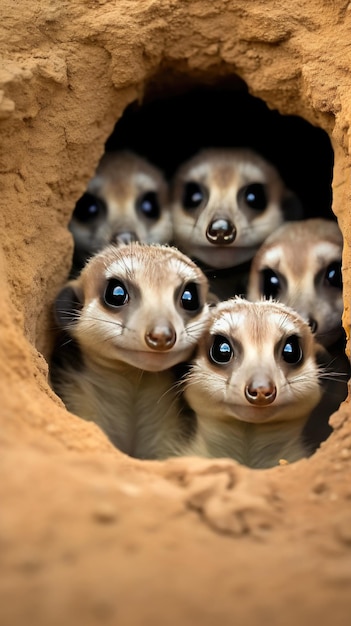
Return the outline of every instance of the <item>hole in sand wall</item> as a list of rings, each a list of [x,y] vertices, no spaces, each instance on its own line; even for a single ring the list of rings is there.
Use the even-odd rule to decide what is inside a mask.
[[[230,459],[178,458],[160,462],[140,461],[118,451],[97,426],[68,412],[48,386],[48,362],[53,338],[52,304],[70,272],[73,242],[67,227],[76,203],[85,190],[106,147],[136,149],[172,176],[177,165],[210,142],[237,145],[249,141],[275,163],[289,187],[300,196],[305,210],[333,219],[330,202],[343,234],[344,325],[349,343],[351,278],[350,171],[350,86],[349,6],[344,0],[275,3],[217,0],[114,2],[107,1],[19,3],[4,1],[0,40],[6,42],[0,75],[0,160],[2,191],[0,281],[1,285],[0,318],[0,470],[0,535],[2,570],[0,585],[0,623],[41,625],[114,623],[183,625],[243,623],[258,626],[263,623],[308,626],[312,623],[347,623],[350,607],[350,491],[351,449],[350,404],[346,399],[332,418],[333,433],[309,459],[256,472]],[[229,346],[219,342],[219,357],[228,357]],[[276,119],[279,130],[274,136],[269,130]],[[183,299],[191,302],[191,288]]]
[[[333,221],[332,200],[333,150],[327,133],[298,116],[281,114],[277,111],[268,108],[264,101],[250,95],[245,84],[235,77],[230,85],[194,85],[186,89],[162,90],[162,80],[152,82],[146,92],[142,103],[134,102],[127,107],[105,144],[106,155],[127,150],[135,153],[159,168],[171,187],[173,177],[183,163],[203,149],[251,149],[275,166],[288,189],[295,195],[300,205],[299,219],[320,218]],[[323,402],[319,403],[303,430],[303,438],[309,452],[315,451],[332,431],[327,419],[347,396],[348,361],[344,355],[344,340],[341,339],[331,353],[322,359],[320,385],[323,391]],[[313,268],[314,275],[309,283],[309,290],[315,289],[315,297],[330,299],[324,291],[320,294],[328,280],[333,281],[332,286],[337,288],[331,297],[339,297],[341,307],[341,288],[335,275],[341,272],[341,244],[336,261],[334,248],[330,259]],[[260,293],[263,298],[273,297],[298,310],[310,324],[318,325],[311,312],[311,305],[306,302],[301,303],[302,296],[290,292],[286,301],[281,287],[280,293]],[[99,187],[94,197],[95,190],[89,186],[89,213],[94,208],[93,229],[97,228],[106,216],[108,201]],[[76,220],[84,229],[87,219],[86,197],[78,201],[75,211]],[[296,279],[297,289],[302,290],[305,270],[301,265]],[[276,277],[281,274],[281,285],[288,280],[281,267]],[[293,253],[301,244],[296,232]],[[313,299],[313,292],[304,295],[305,301]],[[171,237],[158,243],[175,243]],[[104,243],[108,243],[118,236],[114,233]],[[111,440],[119,447],[117,436]],[[248,289],[245,283],[243,295],[247,295]],[[123,284],[123,295],[129,296]],[[112,200],[118,204],[119,200],[115,195]],[[105,176],[98,171],[97,179]],[[122,190],[124,183],[122,178],[119,184]],[[320,331],[320,337],[330,331]],[[121,449],[128,452],[128,445]],[[314,263],[308,258],[305,263]],[[257,295],[248,299],[259,299]],[[123,233],[123,243],[127,242]]]

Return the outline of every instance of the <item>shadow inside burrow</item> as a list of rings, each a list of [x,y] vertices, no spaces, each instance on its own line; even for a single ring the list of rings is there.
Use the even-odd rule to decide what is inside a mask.
[[[238,88],[236,81],[235,88],[198,86],[181,93],[164,93],[159,97],[147,93],[143,102],[129,105],[115,127],[113,132],[106,142],[106,151],[129,149],[145,157],[158,166],[169,179],[180,165],[202,148],[221,147],[248,147],[257,151],[277,168],[287,187],[297,195],[303,207],[304,218],[319,217],[334,219],[332,211],[332,181],[334,157],[330,140],[327,133],[298,116],[283,116],[276,110],[269,109],[263,100],[250,95],[244,83]]]

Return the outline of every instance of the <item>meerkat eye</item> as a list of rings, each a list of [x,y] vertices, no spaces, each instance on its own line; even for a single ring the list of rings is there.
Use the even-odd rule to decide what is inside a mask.
[[[86,193],[77,201],[73,216],[76,220],[82,223],[87,223],[94,220],[98,217],[106,213],[106,206],[104,202],[100,199],[89,193]]]
[[[327,267],[325,275],[325,280],[328,285],[335,288],[342,289],[342,283],[341,262],[333,262]]]
[[[266,189],[264,184],[258,183],[254,183],[247,186],[243,189],[243,194],[245,202],[249,208],[259,211],[264,211],[266,208],[268,203]]]
[[[195,283],[188,283],[185,287],[181,295],[181,303],[183,308],[187,311],[198,311],[200,307],[200,300],[199,296],[198,287]]]
[[[116,279],[110,279],[106,287],[104,295],[104,302],[110,307],[121,307],[129,302],[129,294],[124,284],[120,280]]]
[[[184,208],[188,210],[195,209],[199,207],[202,204],[206,197],[206,193],[204,188],[199,184],[195,182],[189,182],[185,184],[183,192],[183,198],[182,200]]]
[[[226,364],[230,362],[233,357],[234,353],[231,345],[228,339],[221,335],[215,335],[209,353],[209,357],[211,361],[219,365]]]
[[[302,359],[303,354],[299,339],[297,335],[293,335],[288,337],[285,342],[283,347],[282,354],[283,359],[286,363],[293,364],[298,364]]]
[[[262,278],[262,294],[267,298],[271,298],[276,299],[279,294],[281,288],[280,281],[278,277],[274,271],[268,268],[263,270],[262,270],[261,274]]]
[[[158,219],[160,216],[160,209],[159,200],[156,192],[150,191],[144,194],[138,199],[137,203],[137,207],[140,212],[147,218],[152,219]]]

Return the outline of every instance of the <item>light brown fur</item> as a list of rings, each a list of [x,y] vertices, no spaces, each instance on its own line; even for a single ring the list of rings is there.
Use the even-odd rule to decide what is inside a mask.
[[[277,465],[282,457],[290,463],[308,454],[301,437],[304,424],[321,397],[316,359],[317,348],[309,327],[297,313],[282,304],[262,301],[254,304],[238,297],[219,304],[211,311],[206,332],[202,336],[197,354],[185,383],[185,397],[197,417],[197,432],[191,444],[183,447],[182,454],[212,457],[230,457],[253,468],[265,468]],[[221,336],[234,351],[229,361],[219,364],[213,361],[214,347]],[[285,346],[295,345],[295,340],[301,348],[302,360],[292,363],[285,360]]]
[[[253,301],[271,295],[265,292],[263,273],[268,269],[273,271],[279,281],[279,287],[276,299],[295,309],[303,317],[314,326],[317,340],[323,345],[328,347],[342,337],[341,319],[343,308],[342,289],[331,285],[326,279],[327,268],[333,263],[342,263],[342,235],[336,223],[330,220],[316,218],[284,224],[267,238],[253,259],[249,279],[247,298]]]
[[[56,303],[56,316],[61,327],[66,328],[70,340],[79,347],[80,359],[75,359],[75,354],[63,340],[58,344],[52,368],[53,386],[70,410],[83,418],[95,421],[107,434],[115,445],[128,454],[142,458],[164,458],[182,436],[181,407],[175,389],[176,379],[170,368],[192,357],[207,315],[207,280],[196,265],[175,248],[134,243],[120,247],[109,246],[88,262],[78,279],[69,283],[58,296]],[[129,295],[125,304],[116,299],[115,291],[121,287]],[[189,309],[189,297],[194,294],[195,309]]]
[[[95,175],[88,184],[87,192],[104,204],[105,209],[92,219],[83,221],[79,217],[79,202],[69,226],[75,240],[75,263],[79,269],[90,256],[100,250],[109,243],[137,241],[145,243],[169,243],[172,238],[172,223],[169,208],[168,186],[161,171],[142,157],[129,151],[125,150],[104,154],[99,164]],[[142,200],[149,197],[150,192],[154,194],[153,198],[158,204],[160,214],[156,217],[151,217],[141,210]]]
[[[180,167],[174,178],[172,196],[172,211],[174,227],[174,240],[177,246],[192,258],[195,258],[213,268],[226,268],[236,266],[250,260],[266,237],[284,221],[284,204],[291,195],[286,188],[276,169],[262,157],[250,149],[213,149],[203,150]],[[235,227],[235,239],[229,243],[209,242],[207,235],[209,225],[219,218],[227,220]],[[267,203],[263,210],[252,209],[244,199],[243,192],[247,185],[258,184],[263,186],[266,193]],[[204,191],[205,197],[197,208],[187,209],[184,205],[184,191],[188,182],[196,182]]]

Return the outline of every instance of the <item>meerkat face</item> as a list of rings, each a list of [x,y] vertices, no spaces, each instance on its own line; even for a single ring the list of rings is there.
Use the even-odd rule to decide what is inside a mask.
[[[341,267],[342,259],[342,235],[336,223],[319,218],[285,224],[266,240],[252,262],[248,291],[248,299],[255,300],[264,297],[281,301],[293,308],[309,323],[319,342],[325,346],[331,345],[341,337],[342,333],[341,321],[343,308]]]
[[[212,267],[223,268],[239,265],[251,259],[259,246],[271,232],[277,228],[284,220],[283,204],[288,201],[289,195],[276,169],[253,151],[242,149],[214,149],[202,151],[180,168],[174,179],[172,198],[172,208],[174,232],[174,240],[177,246],[191,257],[196,258]]]
[[[139,241],[145,243],[168,243],[172,238],[172,225],[170,216],[167,184],[161,172],[141,157],[127,151],[112,153],[106,153],[101,160],[95,176],[89,183],[87,191],[77,203],[69,226],[74,238],[77,256],[84,260],[110,243],[128,243],[132,241]]]
[[[306,416],[317,404],[321,396],[318,379],[318,368],[316,364],[316,348],[310,328],[296,312],[279,303],[261,301],[255,303],[235,298],[218,304],[210,313],[207,330],[202,337],[198,353],[188,378],[185,395],[191,407],[198,415],[225,421],[238,420],[254,423],[291,420]]]
[[[117,360],[147,371],[161,371],[188,359],[192,354],[202,331],[207,312],[206,300],[208,288],[205,276],[196,265],[176,249],[171,247],[133,243],[121,247],[109,246],[89,261],[78,279],[69,283],[58,296],[56,303],[56,316],[60,325],[65,327],[77,342],[84,356],[107,367],[114,368]]]

